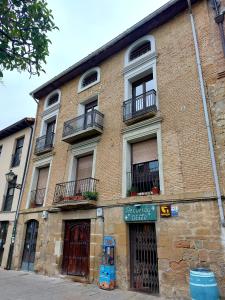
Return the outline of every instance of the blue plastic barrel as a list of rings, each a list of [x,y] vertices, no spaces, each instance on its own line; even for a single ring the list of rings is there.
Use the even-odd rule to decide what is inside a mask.
[[[207,269],[203,268],[195,268],[197,269],[190,270],[190,292],[192,300],[218,300],[220,299],[218,286],[213,272]]]

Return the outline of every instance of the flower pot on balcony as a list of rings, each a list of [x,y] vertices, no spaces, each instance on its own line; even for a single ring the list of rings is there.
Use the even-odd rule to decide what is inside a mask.
[[[160,191],[158,187],[154,186],[153,188],[152,186],[151,193],[151,194],[155,195],[159,194]]]
[[[130,194],[130,196],[137,196],[138,193],[135,191],[131,191]]]

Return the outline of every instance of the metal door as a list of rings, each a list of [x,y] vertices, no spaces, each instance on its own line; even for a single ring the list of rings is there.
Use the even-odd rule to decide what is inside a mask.
[[[34,269],[35,254],[36,250],[36,246],[38,231],[38,223],[36,220],[32,220],[28,222],[27,223],[26,235],[25,238],[24,247],[22,259],[21,269],[27,271],[33,271]]]
[[[0,266],[1,266],[4,250],[4,246],[6,241],[8,226],[8,221],[3,221],[1,222],[0,223]]]
[[[89,273],[89,264],[90,242],[90,223],[89,219],[84,221],[66,221],[65,225],[64,248],[63,252],[62,273],[65,274],[72,275],[83,276],[87,277]]]
[[[159,293],[158,268],[157,248],[155,227],[155,223],[149,223],[145,224],[129,224],[130,238],[130,277],[131,289],[132,289],[149,293]]]

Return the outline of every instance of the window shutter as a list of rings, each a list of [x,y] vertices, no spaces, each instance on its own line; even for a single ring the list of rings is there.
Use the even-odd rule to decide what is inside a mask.
[[[92,176],[92,172],[93,158],[93,154],[90,155],[78,158],[77,163],[77,180],[88,178]]]
[[[132,163],[135,164],[151,161],[158,160],[157,145],[157,139],[155,138],[153,139],[152,139],[136,143],[132,144]]]

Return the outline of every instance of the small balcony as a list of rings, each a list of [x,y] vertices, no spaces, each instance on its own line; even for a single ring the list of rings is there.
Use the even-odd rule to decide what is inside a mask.
[[[46,188],[43,188],[41,189],[32,190],[31,192],[30,203],[30,208],[42,207],[43,206],[46,190]]]
[[[150,195],[155,195],[160,193],[160,189],[159,172],[157,169],[156,171],[152,171],[140,172],[141,173],[135,172],[127,172],[127,185],[128,187],[127,196],[137,196],[137,195],[141,196]]]
[[[62,140],[70,144],[74,144],[73,143],[83,139],[93,137],[102,134],[103,130],[103,123],[104,115],[98,111],[96,110],[92,110],[92,111],[77,117],[64,123],[63,133],[62,138]]]
[[[79,180],[75,181],[71,181],[57,184],[56,185],[53,204],[54,206],[64,208],[66,209],[76,207],[81,207],[85,206],[87,207],[96,206],[97,198],[98,198],[97,187],[98,180],[93,178],[86,178]]]
[[[123,105],[123,121],[128,125],[132,124],[139,121],[155,116],[157,112],[156,99],[156,92],[155,90],[151,90],[147,92],[138,96],[125,101]]]
[[[34,152],[35,155],[40,155],[50,151],[53,149],[54,139],[54,133],[50,133],[50,134],[42,136],[36,139],[35,149]]]

